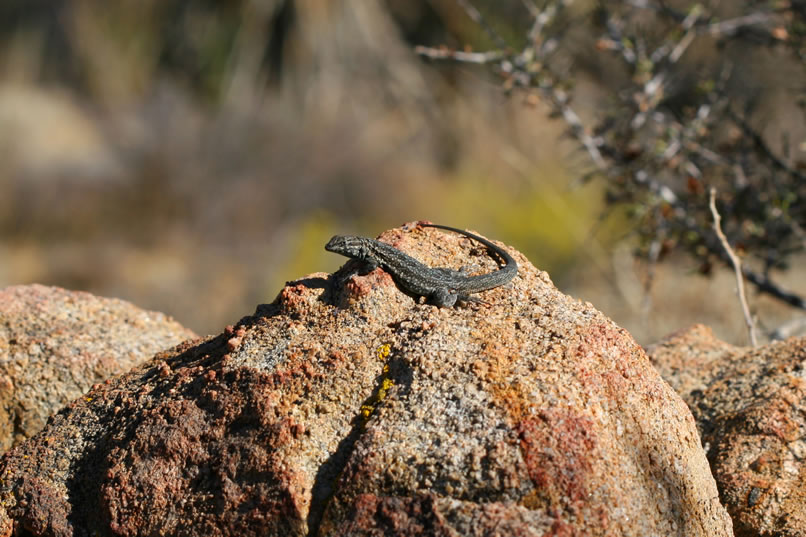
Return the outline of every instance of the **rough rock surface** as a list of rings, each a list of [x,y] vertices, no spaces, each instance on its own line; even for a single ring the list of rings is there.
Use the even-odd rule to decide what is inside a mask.
[[[680,392],[694,413],[724,504],[732,516],[737,536],[806,536],[806,364],[806,338],[793,338],[754,349],[735,347],[716,339],[707,327],[697,325],[647,349],[662,376]]]
[[[44,425],[49,416],[85,392],[94,384],[130,369],[135,365],[150,358],[157,352],[196,336],[166,315],[141,309],[121,300],[96,297],[91,294],[38,285],[22,285],[0,289],[0,453],[38,432]]]
[[[360,275],[360,264],[351,260],[336,274],[316,274],[288,284],[274,301],[218,336],[196,344],[187,343],[97,387],[59,414],[40,434],[5,455],[0,464],[0,536],[24,528],[28,535],[272,535],[371,536],[545,535],[732,536],[730,520],[720,502],[691,415],[680,397],[662,380],[633,339],[592,307],[559,293],[546,276],[515,251],[521,271],[512,283],[480,295],[489,304],[442,310],[404,294],[382,268]],[[473,240],[431,228],[406,227],[385,232],[381,239],[433,266],[473,266],[480,271],[496,269],[491,257]]]

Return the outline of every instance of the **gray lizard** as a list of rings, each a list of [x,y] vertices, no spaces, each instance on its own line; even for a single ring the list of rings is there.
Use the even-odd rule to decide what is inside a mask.
[[[398,285],[413,294],[426,297],[431,303],[440,307],[450,307],[459,303],[472,301],[482,302],[469,294],[488,290],[505,284],[512,280],[518,271],[517,263],[504,249],[481,237],[460,229],[436,224],[418,224],[423,227],[432,227],[452,231],[466,236],[484,245],[496,256],[505,263],[499,270],[485,274],[469,276],[462,271],[446,268],[435,268],[429,267],[390,245],[373,239],[354,236],[335,236],[325,245],[325,250],[365,262],[370,271],[380,266],[392,275]]]

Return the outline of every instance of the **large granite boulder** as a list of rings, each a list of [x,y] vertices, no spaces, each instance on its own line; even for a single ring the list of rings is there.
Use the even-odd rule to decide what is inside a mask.
[[[360,264],[351,260],[336,274],[316,274],[288,284],[274,301],[214,338],[182,345],[94,389],[61,412],[40,434],[6,454],[0,462],[0,535],[195,535],[281,536],[436,535],[595,535],[731,536],[731,522],[720,502],[692,417],[681,398],[658,376],[640,345],[592,306],[559,293],[546,275],[510,249],[520,264],[520,273],[510,284],[481,294],[486,303],[442,310],[404,294],[382,268],[359,275]],[[473,266],[481,272],[497,268],[485,249],[469,239],[435,229],[410,226],[385,232],[380,239],[434,266]]]
[[[708,327],[697,325],[671,336],[647,350],[660,372],[688,403],[696,419],[720,492],[723,503],[730,513],[738,536],[806,536],[806,364],[806,338],[793,338],[752,349],[732,346],[717,339]]]
[[[126,371],[150,358],[157,352],[197,336],[166,315],[141,309],[123,300],[97,297],[90,294],[39,285],[19,285],[0,290],[0,453],[41,430],[49,416],[90,389],[92,385]]]

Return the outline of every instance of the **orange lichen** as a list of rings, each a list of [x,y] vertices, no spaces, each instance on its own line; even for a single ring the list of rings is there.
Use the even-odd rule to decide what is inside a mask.
[[[390,390],[395,384],[393,380],[389,377],[389,366],[387,363],[383,368],[380,384],[375,393],[368,398],[361,406],[360,413],[364,425],[380,403],[384,400]],[[387,343],[380,346],[376,349],[375,353],[378,359],[382,361],[387,359],[391,351],[391,345]]]

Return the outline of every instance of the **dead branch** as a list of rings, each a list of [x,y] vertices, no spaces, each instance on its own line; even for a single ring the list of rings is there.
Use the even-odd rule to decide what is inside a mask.
[[[721,217],[717,210],[715,201],[716,195],[716,189],[711,187],[709,204],[711,212],[713,216],[713,226],[715,231],[733,266],[736,278],[737,292],[744,316],[746,326],[748,330],[750,342],[753,347],[757,347],[757,341],[755,331],[755,323],[753,319],[745,296],[744,283],[740,260],[731,247],[721,228]]]

